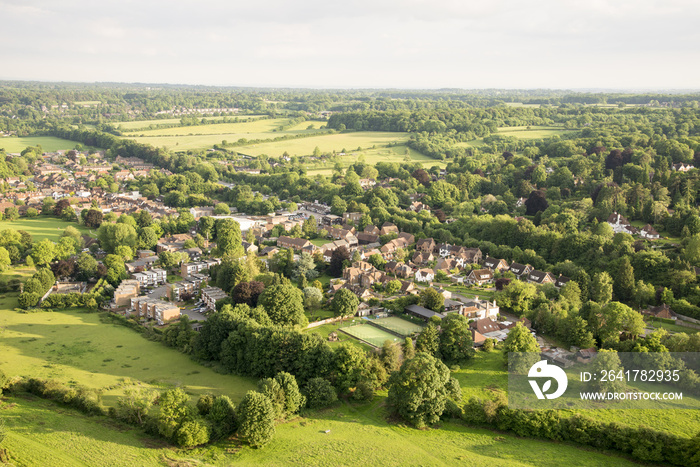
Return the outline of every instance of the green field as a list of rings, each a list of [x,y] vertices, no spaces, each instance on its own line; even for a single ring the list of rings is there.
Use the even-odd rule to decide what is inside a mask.
[[[318,128],[324,124],[320,122],[304,122],[297,124],[291,124],[292,120],[287,118],[279,118],[277,119],[260,119],[249,122],[212,124],[193,126],[182,126],[149,130],[141,130],[125,133],[124,137],[129,138],[158,147],[164,147],[180,150],[209,148],[216,144],[221,144],[224,140],[230,143],[236,142],[241,139],[252,140],[268,140],[283,136],[298,136],[317,133],[323,131]],[[241,151],[246,154],[249,152]]]
[[[115,122],[114,125],[122,131],[133,131],[143,129],[148,129],[149,126],[166,125],[180,125],[181,121],[181,118],[168,118],[166,119],[157,119],[136,121],[120,122]],[[220,117],[212,116],[205,116],[204,119],[211,121],[223,120],[225,118],[236,118],[236,116],[218,116]],[[239,115],[237,116],[240,120],[251,119],[256,119],[264,117],[263,115]]]
[[[57,242],[66,227],[72,226],[79,230],[81,233],[90,235],[96,237],[96,232],[76,223],[64,221],[56,218],[40,216],[35,218],[23,218],[13,221],[6,220],[0,221],[0,231],[8,229],[17,230],[23,230],[29,233],[35,242],[47,238],[52,241]]]
[[[374,132],[364,131],[317,136],[283,141],[263,143],[237,147],[236,151],[243,154],[254,156],[265,154],[272,157],[279,157],[286,151],[289,155],[306,156],[311,155],[317,146],[322,153],[340,152],[344,149],[353,152],[359,147],[364,149],[389,145],[393,143],[402,143],[408,140],[408,134],[399,132]],[[270,137],[274,137],[275,133]]]
[[[234,401],[240,400],[246,391],[254,388],[254,382],[250,379],[217,373],[192,361],[188,356],[156,342],[150,341],[128,328],[119,325],[102,322],[99,314],[69,310],[58,312],[21,313],[12,311],[16,306],[16,294],[8,294],[0,300],[0,333],[4,349],[0,355],[0,369],[10,376],[29,376],[77,383],[93,388],[102,389],[105,405],[113,405],[125,386],[136,384],[159,388],[182,386],[194,397],[207,392],[229,395]]]
[[[430,158],[417,151],[407,147],[404,143],[395,146],[364,149],[360,151],[347,149],[352,151],[343,156],[336,155],[327,162],[323,163],[314,163],[314,161],[310,161],[306,164],[307,172],[311,175],[332,175],[334,165],[339,162],[342,167],[346,168],[358,161],[364,161],[370,165],[374,165],[379,162],[405,163],[406,161],[422,163],[424,167],[428,168],[435,166],[442,168],[446,168],[446,162]]]
[[[571,414],[578,413],[605,423],[616,422],[631,426],[646,426],[659,430],[681,435],[692,436],[700,430],[700,400],[686,396],[682,402],[692,405],[697,405],[697,409],[648,410],[644,409],[614,410],[601,408],[593,410],[566,410]],[[503,354],[499,351],[491,352],[477,352],[476,357],[467,363],[462,365],[460,370],[452,373],[460,383],[465,400],[474,397],[485,399],[491,398],[494,392],[507,392],[508,379],[504,364]]]
[[[412,334],[421,332],[424,327],[414,323],[398,317],[390,316],[392,317],[380,318],[371,320],[371,322],[385,329],[399,334],[404,336],[408,336]]]
[[[205,448],[182,450],[170,447],[132,428],[103,417],[88,417],[74,410],[29,396],[9,398],[1,409],[9,433],[3,445],[8,449],[15,465],[108,466],[177,466],[272,465],[317,465],[330,466],[345,465],[392,466],[415,465],[518,466],[562,466],[637,465],[624,458],[579,448],[571,445],[521,438],[481,429],[475,429],[449,422],[441,423],[439,429],[418,430],[386,421],[385,395],[381,394],[370,404],[360,406],[344,403],[323,411],[311,413],[276,427],[276,435],[268,445],[260,449],[239,446],[235,439],[223,441]]]
[[[359,324],[341,328],[340,331],[369,343],[377,347],[382,347],[382,346],[386,340],[400,342],[400,338],[381,329],[368,324]]]
[[[499,127],[498,132],[494,135],[511,136],[521,139],[542,139],[557,135],[562,136],[567,133],[571,133],[574,131],[564,129],[560,127],[534,126],[529,127],[523,126],[518,127]]]
[[[68,140],[46,136],[35,136],[31,137],[0,137],[0,149],[4,149],[8,153],[19,153],[28,147],[40,145],[44,151],[51,152],[59,150],[69,150],[74,148],[78,143]]]

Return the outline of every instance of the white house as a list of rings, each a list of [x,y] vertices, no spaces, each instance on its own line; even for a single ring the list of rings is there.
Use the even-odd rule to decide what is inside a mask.
[[[434,280],[435,273],[432,269],[424,268],[418,270],[415,274],[415,280],[419,282],[430,282]]]

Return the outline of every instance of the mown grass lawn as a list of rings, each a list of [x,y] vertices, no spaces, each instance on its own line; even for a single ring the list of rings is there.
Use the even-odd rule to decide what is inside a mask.
[[[285,465],[316,466],[358,465],[379,466],[429,465],[506,466],[562,466],[636,465],[626,459],[612,454],[600,453],[566,444],[519,438],[482,429],[469,428],[457,423],[445,422],[434,428],[419,430],[394,422],[388,423],[384,394],[379,394],[372,403],[360,405],[344,402],[322,411],[312,412],[276,427],[275,438],[260,450],[242,446],[233,438],[206,447],[184,450],[173,448],[137,430],[104,417],[88,417],[74,410],[62,407],[55,403],[25,396],[8,398],[0,410],[7,425],[8,436],[4,444],[17,465],[106,466],[163,466]]]
[[[23,230],[28,232],[32,237],[33,241],[37,242],[46,238],[55,242],[57,242],[62,234],[66,227],[71,226],[77,228],[81,233],[96,237],[96,231],[89,229],[82,225],[72,222],[68,222],[57,218],[45,216],[39,216],[35,218],[20,218],[14,221],[4,220],[0,221],[0,231],[8,229],[13,230]]]
[[[195,398],[204,393],[226,394],[236,401],[240,400],[247,391],[254,388],[255,383],[252,379],[217,373],[212,369],[202,366],[178,351],[159,343],[148,340],[135,331],[122,326],[101,321],[100,314],[71,310],[56,312],[21,313],[13,311],[16,306],[16,294],[6,294],[6,298],[0,302],[0,336],[3,350],[0,354],[0,369],[9,376],[24,376],[58,380],[104,390],[103,394],[105,405],[113,405],[125,386],[143,385],[159,389],[182,386]]]

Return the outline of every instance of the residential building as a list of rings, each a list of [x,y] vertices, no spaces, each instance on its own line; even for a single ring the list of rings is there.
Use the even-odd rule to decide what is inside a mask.
[[[195,297],[199,292],[201,285],[208,280],[208,276],[201,274],[192,274],[191,276],[186,278],[182,281],[168,285],[168,296],[174,301],[181,301],[187,297]]]
[[[158,268],[154,268],[154,269],[142,271],[142,272],[135,273],[132,275],[134,279],[138,281],[141,287],[155,286],[167,283],[167,272],[163,269]]]
[[[180,308],[172,303],[158,299],[154,299],[146,296],[140,296],[131,299],[131,313],[138,316],[156,320],[159,326],[168,322],[179,318],[180,314]]]
[[[296,251],[301,251],[313,246],[309,240],[298,238],[294,238],[286,236],[280,236],[277,241],[277,246],[283,248],[288,248],[292,249]]]
[[[667,304],[663,304],[659,306],[650,306],[646,309],[640,312],[644,315],[651,316],[656,318],[671,319],[677,319],[677,314]]]
[[[471,284],[478,285],[482,285],[493,281],[493,274],[491,270],[487,269],[477,269],[471,271],[467,276],[467,281]]]
[[[512,262],[510,266],[510,271],[518,277],[525,276],[529,274],[534,268],[528,264],[524,265],[519,263]]]
[[[208,287],[204,289],[203,288],[201,297],[206,306],[210,310],[216,310],[216,303],[220,300],[228,298],[228,294],[221,289],[217,287]]]
[[[213,266],[217,265],[221,263],[221,259],[210,259],[208,260],[188,263],[184,263],[181,265],[180,272],[182,277],[188,277],[205,270],[209,269]]]
[[[486,257],[484,260],[484,264],[485,268],[489,269],[492,271],[496,271],[501,272],[505,271],[509,269],[508,264],[504,259],[498,259],[490,257]]]
[[[414,276],[416,281],[421,282],[430,282],[434,280],[434,278],[435,274],[433,270],[428,268],[422,268],[417,271]]]
[[[528,274],[527,278],[528,282],[531,282],[539,284],[545,284],[550,283],[555,284],[556,280],[552,274],[548,272],[545,272],[537,270],[533,270]]]
[[[114,305],[117,307],[125,307],[130,305],[131,299],[137,297],[140,292],[140,284],[138,280],[123,280],[115,291],[114,294]]]

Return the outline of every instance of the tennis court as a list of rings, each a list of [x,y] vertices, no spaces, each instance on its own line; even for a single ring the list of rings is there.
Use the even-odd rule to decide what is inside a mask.
[[[394,316],[369,320],[368,321],[375,325],[388,331],[393,332],[405,337],[413,334],[422,332],[423,328],[424,327],[407,320]]]
[[[351,336],[361,340],[377,347],[381,347],[386,340],[397,342],[401,341],[400,338],[385,331],[377,327],[367,324],[360,324],[338,329]]]

